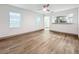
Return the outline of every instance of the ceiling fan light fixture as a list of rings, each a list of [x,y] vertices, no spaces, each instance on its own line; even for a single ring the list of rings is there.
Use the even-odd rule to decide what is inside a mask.
[[[45,4],[47,5],[44,5],[42,10],[45,12],[49,12],[49,8],[48,10],[49,4]]]
[[[48,8],[43,8],[43,12],[44,10],[46,13],[47,9]]]

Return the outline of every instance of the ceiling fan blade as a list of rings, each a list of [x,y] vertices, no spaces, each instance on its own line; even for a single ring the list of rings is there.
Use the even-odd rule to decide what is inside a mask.
[[[49,7],[49,4],[45,4],[44,6],[43,4],[43,8]]]
[[[47,7],[49,7],[49,4],[47,4]]]

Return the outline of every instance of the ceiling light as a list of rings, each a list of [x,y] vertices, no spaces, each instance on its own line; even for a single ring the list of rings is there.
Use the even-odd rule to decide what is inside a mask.
[[[47,8],[43,8],[43,11],[47,11]]]

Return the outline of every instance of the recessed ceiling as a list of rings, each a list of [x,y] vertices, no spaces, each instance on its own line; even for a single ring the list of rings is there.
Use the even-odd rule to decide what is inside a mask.
[[[42,11],[42,8],[44,4],[14,4],[11,6],[15,6],[21,8],[30,10],[36,12],[44,14],[48,14],[46,12]],[[65,10],[78,7],[79,5],[79,4],[50,4],[49,9],[54,12],[62,11]]]

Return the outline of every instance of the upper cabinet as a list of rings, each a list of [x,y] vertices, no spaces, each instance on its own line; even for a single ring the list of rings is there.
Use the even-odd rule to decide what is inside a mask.
[[[56,16],[52,17],[52,23],[56,23],[61,24],[61,23],[66,24],[72,24],[73,22],[72,23],[74,14],[72,13],[70,14],[69,14],[65,16]]]

